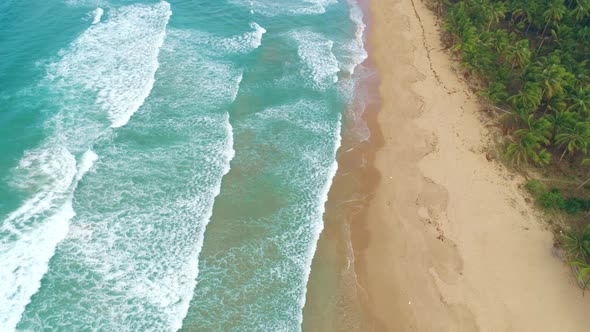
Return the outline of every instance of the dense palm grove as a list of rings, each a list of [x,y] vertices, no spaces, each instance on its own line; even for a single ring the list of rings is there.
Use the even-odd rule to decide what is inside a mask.
[[[464,67],[482,86],[480,93],[501,113],[507,140],[504,153],[509,160],[518,165],[527,164],[537,166],[556,165],[573,169],[580,165],[582,169],[590,167],[590,70],[590,0],[511,0],[501,1],[479,0],[455,1],[437,0],[439,12],[444,11],[444,29],[453,52],[462,60]],[[586,281],[590,275],[590,267],[587,263],[590,252],[590,226],[579,234],[569,234],[565,241],[574,265],[579,268],[581,281]],[[555,206],[567,211],[590,210],[590,203],[585,197],[564,199],[557,190],[547,190],[538,194],[538,201],[545,206]],[[586,184],[581,177],[577,177],[576,188]]]
[[[468,0],[449,5],[444,28],[452,40],[453,51],[460,55],[467,70],[488,83],[482,93],[487,99],[512,115],[510,124],[517,130],[510,132],[512,142],[506,148],[507,156],[516,163],[531,163],[539,166],[560,162],[569,155],[569,159],[574,161],[576,156],[586,156],[590,147],[590,65],[587,60],[590,50],[590,0],[510,0],[506,1]]]

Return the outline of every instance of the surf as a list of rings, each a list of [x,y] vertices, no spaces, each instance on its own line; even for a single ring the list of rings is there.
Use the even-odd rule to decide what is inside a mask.
[[[323,91],[338,81],[339,63],[332,51],[334,42],[317,33],[307,30],[300,30],[291,33],[291,38],[296,42],[298,54],[305,66],[302,70],[302,76],[308,76],[312,78],[311,84],[315,88]]]
[[[60,285],[67,281],[68,288],[57,291],[53,288],[41,288],[32,300],[19,324],[19,328],[32,330],[60,328],[75,330],[89,325],[103,330],[178,330],[181,326],[197,282],[199,255],[215,198],[220,192],[221,180],[229,170],[234,153],[232,127],[227,109],[234,99],[242,78],[242,71],[230,62],[203,57],[200,44],[194,41],[208,36],[189,30],[169,28],[159,55],[160,63],[153,91],[130,122],[95,151],[99,156],[91,176],[84,180],[85,186],[76,191],[76,216],[72,221],[72,231],[61,243],[45,278],[49,284]],[[42,318],[56,315],[65,318],[57,325]],[[71,299],[82,299],[80,303]]]
[[[268,17],[287,16],[295,16],[301,15],[305,16],[310,15],[319,15],[325,13],[328,7],[337,3],[337,0],[302,0],[297,1],[289,0],[278,3],[268,0],[229,0],[236,5],[249,8],[250,14],[260,14]]]
[[[96,24],[100,22],[101,19],[104,12],[104,10],[102,8],[98,7],[94,12],[94,17],[92,23],[92,24]]]
[[[43,137],[22,154],[18,165],[9,173],[10,189],[25,196],[6,217],[0,230],[0,277],[10,281],[8,290],[0,289],[0,302],[10,304],[0,310],[9,330],[78,330],[90,327],[100,330],[301,330],[311,266],[322,230],[327,194],[338,166],[337,155],[342,139],[342,128],[348,128],[350,101],[356,93],[355,78],[363,74],[364,47],[362,14],[346,9],[347,2],[331,0],[287,0],[279,3],[264,0],[198,1],[174,3],[174,10],[165,2],[125,5],[99,0],[64,0],[68,6],[57,6],[76,17],[81,28],[56,48],[62,51],[37,62],[47,74],[27,92],[42,97]]]
[[[26,151],[13,173],[12,187],[18,190],[31,193],[31,197],[25,200],[20,207],[3,219],[0,231],[0,280],[4,280],[0,300],[3,304],[0,314],[0,324],[10,330],[15,328],[32,296],[38,291],[42,278],[48,270],[48,264],[58,245],[67,235],[70,221],[75,215],[72,205],[72,198],[76,187],[99,157],[89,148],[104,136],[109,127],[123,126],[140,106],[149,93],[157,64],[157,55],[170,14],[169,3],[162,2],[153,6],[134,5],[111,10],[108,21],[94,23],[78,37],[68,48],[61,51],[58,60],[48,65],[46,78],[42,80],[37,88],[46,92],[55,108],[55,115],[46,122],[45,129],[48,136],[37,149]],[[129,55],[132,59],[122,66],[114,60],[112,52]],[[130,72],[120,71],[121,67],[133,67],[143,75],[124,77]],[[147,37],[137,43],[127,43],[128,38]],[[145,50],[145,53],[131,54],[137,48]],[[133,31],[124,31],[132,20]],[[147,60],[149,64],[145,70],[141,70]],[[112,122],[106,123],[105,118],[110,118]],[[156,35],[147,39],[149,33]]]

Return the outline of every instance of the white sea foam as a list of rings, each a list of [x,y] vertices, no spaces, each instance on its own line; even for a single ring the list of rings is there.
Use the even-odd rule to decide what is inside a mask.
[[[108,21],[100,22],[101,7],[96,9],[95,22],[66,49],[60,51],[58,61],[48,65],[47,79],[41,82],[40,88],[49,90],[49,104],[60,111],[46,123],[47,139],[37,148],[26,152],[14,172],[11,185],[31,195],[17,209],[8,215],[0,228],[0,301],[0,326],[9,330],[15,328],[32,296],[38,291],[42,278],[48,270],[48,264],[56,249],[57,244],[65,238],[70,220],[75,214],[72,205],[73,193],[85,173],[89,171],[98,157],[89,147],[101,136],[107,125],[101,122],[101,113],[111,118],[113,127],[123,125],[142,103],[149,93],[157,65],[157,53],[164,37],[164,30],[170,15],[170,7],[165,1],[151,6],[134,5],[111,10]],[[80,156],[78,163],[75,156]]]
[[[195,88],[190,90],[191,98],[197,99],[208,107],[217,106],[221,103],[232,103],[237,96],[243,74],[242,70],[237,68],[230,62],[222,58],[228,54],[232,54],[232,50],[224,47],[220,39],[212,35],[199,31],[175,29],[168,29],[169,41],[163,46],[163,51],[171,54],[175,53],[186,54],[184,58],[177,57],[176,61],[198,77],[198,82],[193,82],[194,79],[183,78],[184,81],[191,82]],[[170,75],[167,71],[163,70],[162,75]]]
[[[55,251],[57,243],[64,239],[68,231],[68,221],[76,215],[72,207],[72,195],[78,182],[91,167],[97,156],[91,150],[84,154],[77,166],[73,155],[63,148],[48,148],[27,152],[19,164],[20,171],[27,174],[17,185],[23,188],[40,185],[39,192],[26,201],[3,221],[0,230],[3,235],[0,244],[0,282],[3,286],[0,291],[0,299],[3,304],[0,308],[0,325],[11,331],[15,328],[32,296],[39,288],[42,277],[48,271],[48,264]]]
[[[327,7],[330,5],[338,3],[338,1],[336,0],[306,0],[306,2],[315,3],[317,3],[325,7]]]
[[[158,54],[165,37],[165,29],[171,14],[170,5],[163,1],[153,5],[133,5],[109,10],[109,17],[106,21],[98,22],[90,27],[77,38],[68,49],[62,51],[62,59],[50,67],[48,75],[57,80],[59,84],[82,88],[97,93],[96,102],[108,114],[112,127],[119,127],[125,125],[133,114],[141,106],[153,87],[155,73],[158,67]]]
[[[312,15],[323,14],[330,5],[337,3],[337,0],[287,0],[278,2],[271,0],[229,0],[233,3],[240,6],[249,8],[251,14],[255,12],[268,17],[300,15]]]
[[[194,108],[196,102],[200,110],[199,114],[190,117],[195,123],[196,128],[201,134],[192,129],[186,133],[190,139],[187,143],[184,159],[190,155],[190,151],[195,151],[199,157],[194,156],[195,161],[202,158],[202,163],[193,177],[197,190],[185,203],[177,201],[178,209],[188,214],[183,218],[189,220],[197,218],[191,223],[196,232],[184,241],[192,247],[188,255],[179,253],[178,258],[173,264],[177,268],[161,271],[165,275],[185,275],[185,280],[182,284],[164,277],[159,287],[152,289],[150,294],[140,290],[136,296],[143,296],[172,298],[176,300],[166,304],[165,310],[169,315],[171,330],[180,329],[188,311],[199,273],[199,256],[203,246],[205,230],[211,218],[214,199],[221,193],[221,180],[230,170],[230,162],[235,157],[233,130],[229,118],[229,113],[219,114],[218,109],[226,107],[236,99],[244,73],[229,63],[198,55],[208,53],[203,51],[212,47],[217,52],[224,50],[221,43],[216,42],[214,37],[197,31],[179,30],[171,30],[168,42],[163,49],[165,59],[171,68],[163,68],[163,75],[171,77],[175,76],[183,79],[177,91],[180,96],[173,96],[175,102],[169,105],[178,110]],[[170,262],[168,257],[162,257],[169,262],[161,265],[167,266]],[[224,141],[217,141],[215,136],[220,136]],[[219,127],[223,128],[223,136],[218,131]],[[194,41],[208,41],[202,43]]]
[[[243,72],[240,72],[239,76],[236,77],[235,82],[236,82],[235,87],[231,95],[232,96],[231,98],[232,102],[236,100],[239,91],[239,87],[243,79]],[[231,129],[231,124],[230,127]],[[228,123],[229,125],[229,122]]]
[[[53,149],[27,152],[20,163],[18,171],[24,173],[16,182],[22,188],[31,188],[36,185],[40,186],[40,190],[2,221],[0,247],[0,293],[0,326],[10,331],[14,330],[30,298],[40,286],[40,280],[47,270],[49,260],[53,254],[56,243],[63,239],[67,231],[67,222],[73,214],[70,208],[63,203],[68,188],[76,172],[75,158],[65,149]]]
[[[226,140],[222,154],[222,172],[212,190],[206,214],[202,216],[202,231],[199,232],[197,241],[195,245],[194,258],[188,266],[189,271],[192,270],[193,272],[187,282],[190,286],[179,291],[183,293],[181,304],[175,321],[172,327],[175,330],[182,328],[182,323],[188,312],[194,289],[197,284],[197,279],[199,272],[199,258],[204,242],[205,230],[211,218],[213,211],[213,203],[215,199],[221,192],[221,180],[230,170],[230,163],[235,155],[234,145],[233,128],[229,121],[229,113],[225,113],[225,121]]]
[[[104,11],[102,8],[98,7],[94,12],[94,17],[92,23],[92,24],[96,24],[99,23],[103,15]]]
[[[324,228],[324,222],[323,217],[325,210],[325,205],[328,198],[328,194],[332,184],[333,179],[336,174],[338,167],[337,152],[341,145],[342,138],[341,135],[341,117],[339,114],[338,119],[337,127],[334,133],[334,146],[331,155],[333,162],[329,170],[324,183],[320,191],[319,198],[315,207],[315,215],[319,216],[319,220],[314,223],[313,232],[311,235],[311,242],[305,258],[306,263],[304,271],[304,280],[305,290],[302,297],[300,299],[299,306],[301,313],[299,319],[299,323],[301,327],[303,320],[303,310],[306,300],[306,287],[309,280],[309,276],[311,272],[311,264],[317,248],[317,243],[319,239],[320,235]]]
[[[164,47],[171,49],[183,43],[193,43],[200,46],[197,52],[201,55],[222,62],[227,62],[227,56],[234,54],[246,54],[261,46],[263,36],[267,31],[255,22],[251,22],[249,27],[254,31],[247,31],[242,34],[230,37],[224,38],[201,31],[194,30],[172,29],[168,29],[168,34],[172,36],[173,41]]]
[[[341,98],[349,104],[344,115],[350,135],[354,135],[356,141],[360,142],[367,139],[370,133],[363,115],[370,96],[364,83],[374,75],[373,69],[362,65],[368,55],[364,47],[365,34],[364,34],[366,26],[363,20],[363,13],[359,5],[356,0],[349,0],[349,18],[354,24],[353,37],[334,46],[334,52],[339,62],[342,74],[342,78],[339,82],[338,87],[338,92]]]
[[[226,52],[235,53],[246,53],[251,51],[257,48],[261,45],[263,36],[267,31],[255,22],[251,22],[250,26],[254,31],[247,32],[241,35],[230,38],[226,38],[216,42],[210,37],[209,43],[216,43],[223,48]]]
[[[64,0],[64,1],[68,6],[77,7],[94,7],[99,6],[103,7],[108,6],[108,2],[105,0]]]
[[[355,23],[356,27],[355,32],[355,38],[359,43],[363,43],[364,37],[364,32],[366,28],[366,24],[365,24],[363,19],[364,15],[361,8],[356,0],[348,0],[350,11],[349,18]]]
[[[312,85],[316,88],[322,91],[338,81],[338,73],[340,69],[338,61],[332,52],[334,43],[320,34],[306,30],[292,32],[291,36],[296,42],[298,46],[298,54],[304,64],[302,71],[304,77],[310,76],[312,79]]]
[[[66,149],[61,146],[50,146],[37,150],[27,151],[20,161],[18,166],[14,173],[12,185],[17,188],[24,191],[37,192],[20,207],[9,215],[2,224],[2,227],[7,227],[13,223],[19,221],[17,226],[22,227],[26,226],[26,222],[38,214],[54,207],[52,205],[57,196],[64,194],[68,189],[75,175],[76,162],[74,156]]]
[[[254,115],[262,120],[273,121],[283,121],[286,125],[299,127],[301,129],[320,135],[324,135],[332,131],[332,124],[320,121],[310,121],[310,119],[302,116],[302,109],[306,110],[313,109],[318,106],[313,102],[305,100],[301,100],[291,107],[276,107],[268,108]]]
[[[94,163],[98,158],[98,156],[95,152],[91,150],[87,150],[82,156],[79,163],[78,164],[76,178],[77,182],[78,181],[90,170]]]
[[[227,137],[224,151],[222,154],[224,163],[221,176],[212,191],[211,200],[207,213],[202,218],[203,227],[201,232],[199,232],[198,239],[195,248],[194,255],[196,259],[193,260],[190,268],[195,272],[191,275],[189,293],[185,289],[182,303],[176,323],[173,327],[177,330],[181,328],[184,320],[187,315],[194,290],[197,285],[197,278],[199,274],[199,258],[204,242],[205,230],[211,218],[213,211],[213,202],[220,193],[221,191],[221,181],[222,177],[228,174],[230,170],[230,163],[233,159],[235,155],[234,145],[233,128],[229,121],[229,113],[226,113],[225,120],[225,129]]]
[[[252,33],[251,33],[253,37],[251,39],[251,44],[254,48],[258,48],[261,45],[262,41],[262,37],[266,32],[267,31],[256,23],[254,21],[250,26],[256,30]]]
[[[211,217],[214,199],[220,192],[222,176],[229,171],[229,164],[234,155],[232,129],[226,109],[236,97],[243,72],[228,62],[209,58],[198,38],[206,38],[196,31],[170,29],[159,55],[161,64],[154,94],[144,105],[127,132],[135,133],[121,144],[102,144],[99,159],[89,150],[81,156],[77,174],[83,173],[89,161],[96,160],[97,172],[86,178],[85,185],[76,190],[76,217],[66,239],[59,246],[59,254],[52,262],[52,268],[47,277],[50,284],[66,280],[77,286],[58,291],[44,286],[37,295],[44,302],[33,300],[20,323],[32,330],[52,329],[52,323],[43,319],[51,314],[62,317],[59,327],[66,330],[76,330],[86,325],[99,330],[134,331],[139,330],[176,330],[182,327],[182,322],[187,313],[198,273],[199,256],[203,243],[205,228]],[[101,282],[85,283],[89,275]],[[163,139],[143,140],[142,137],[154,137],[154,133]],[[82,299],[79,303],[67,301],[73,297]],[[72,270],[70,263],[80,268]]]
[[[60,241],[66,236],[68,228],[68,222],[74,215],[70,200],[50,217],[34,228],[17,236],[14,243],[0,242],[0,254],[2,258],[0,265],[0,280],[2,287],[0,294],[2,301],[0,308],[0,325],[8,331],[13,331],[20,319],[23,312],[31,297],[40,286],[42,276],[47,272],[49,259],[53,256],[55,249],[55,244]]]
[[[184,142],[175,144],[174,148],[158,149],[154,153],[135,150],[130,155],[128,150],[114,147],[104,152],[102,172],[91,184],[92,191],[78,194],[79,205],[78,230],[92,229],[90,238],[87,231],[77,232],[76,237],[69,237],[63,253],[71,256],[89,272],[99,276],[104,284],[80,290],[85,298],[92,298],[96,308],[107,307],[111,309],[91,313],[93,326],[106,330],[142,330],[146,327],[174,331],[180,329],[189,307],[198,274],[199,254],[203,245],[205,228],[210,220],[214,198],[220,193],[221,177],[229,171],[229,162],[234,156],[232,131],[228,114],[208,115],[182,117],[175,111],[177,124],[160,120],[149,125],[168,132],[175,131]],[[53,309],[59,302],[60,294],[43,295]],[[170,179],[157,179],[165,173],[189,179],[186,184]],[[126,184],[128,178],[154,179],[146,183],[136,185]],[[187,163],[192,166],[185,171],[179,174],[174,168]],[[102,192],[101,185],[110,186],[110,193]],[[162,190],[168,187],[173,188],[170,193],[162,196]],[[125,170],[124,175],[113,177],[117,170]],[[217,141],[216,136],[223,134],[224,141]],[[80,326],[81,322],[74,322],[71,327]],[[107,212],[114,207],[115,213]],[[130,201],[124,197],[134,197]],[[201,131],[202,135],[193,133]],[[101,212],[95,211],[96,206]]]
[[[342,54],[344,59],[341,62],[341,69],[353,76],[355,68],[365,60],[368,56],[368,55],[364,47],[364,33],[366,26],[363,20],[363,13],[356,0],[349,0],[349,8],[350,12],[349,17],[351,21],[355,24],[354,38],[347,42],[338,45],[338,53]]]
[[[325,13],[328,6],[337,3],[337,0],[305,0],[304,2],[309,4],[309,6],[303,7],[292,11],[292,13],[297,14],[321,14]]]
[[[257,200],[265,200],[258,212],[250,211],[219,220],[231,224],[233,232],[249,234],[242,239],[233,236],[218,228],[207,235],[211,242],[205,245],[213,247],[201,260],[200,282],[195,291],[192,310],[187,318],[187,327],[196,326],[203,330],[222,331],[237,326],[242,330],[295,331],[300,330],[308,275],[317,240],[323,226],[323,208],[330,183],[335,171],[335,150],[339,146],[340,117],[333,113],[326,102],[303,99],[293,103],[271,107],[245,117],[235,123],[237,137],[254,141],[249,149],[242,151],[236,165],[237,174],[244,173],[254,176],[253,188],[262,185],[258,181],[272,181],[272,196],[256,196]],[[242,182],[238,185],[229,183],[216,202],[222,208],[252,193],[250,188]],[[226,240],[230,243],[221,245],[213,242]]]

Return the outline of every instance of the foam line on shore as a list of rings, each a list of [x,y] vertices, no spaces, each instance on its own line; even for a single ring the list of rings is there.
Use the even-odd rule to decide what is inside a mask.
[[[305,289],[299,303],[300,312],[299,321],[300,328],[302,327],[303,319],[303,309],[305,305],[307,285],[311,271],[312,261],[317,249],[317,243],[324,226],[324,222],[323,218],[325,211],[325,205],[328,199],[328,194],[334,178],[338,169],[337,152],[341,145],[342,139],[341,131],[342,129],[342,118],[339,114],[334,138],[335,142],[332,154],[334,160],[328,172],[326,181],[322,187],[320,194],[321,198],[315,208],[316,210],[316,214],[320,216],[321,220],[313,230],[311,244],[307,253],[306,258],[307,263],[304,272],[304,281]]]

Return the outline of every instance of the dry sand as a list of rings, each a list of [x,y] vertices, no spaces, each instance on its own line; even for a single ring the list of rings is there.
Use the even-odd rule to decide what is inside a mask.
[[[359,285],[368,293],[365,308],[373,331],[590,331],[590,296],[584,297],[568,267],[552,255],[553,236],[536,217],[518,188],[521,178],[512,175],[495,161],[487,161],[485,151],[485,131],[477,98],[454,71],[447,51],[442,49],[434,15],[418,0],[373,0],[371,4],[372,26],[370,37],[371,54],[381,78],[379,90],[382,100],[382,111],[377,115],[385,144],[376,152],[375,167],[381,172],[381,180],[369,205],[365,222],[353,224],[352,232]]]

